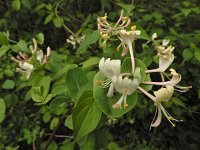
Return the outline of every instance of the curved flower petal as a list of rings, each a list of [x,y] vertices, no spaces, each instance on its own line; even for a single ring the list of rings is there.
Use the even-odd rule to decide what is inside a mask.
[[[170,54],[167,58],[163,57],[159,57],[159,66],[160,70],[159,68],[160,71],[158,72],[163,72],[170,66],[174,59],[174,55],[172,54]]]
[[[156,110],[155,115],[156,119],[154,122],[154,118],[151,124],[151,127],[156,127],[160,125],[162,119],[162,115],[160,107],[157,107]],[[156,116],[157,114],[157,118]]]
[[[110,79],[112,79],[113,76],[118,75],[120,74],[121,70],[121,61],[119,60],[110,60],[110,58],[109,58],[105,60],[105,58],[102,58],[99,63],[99,69],[101,73],[105,76]]]

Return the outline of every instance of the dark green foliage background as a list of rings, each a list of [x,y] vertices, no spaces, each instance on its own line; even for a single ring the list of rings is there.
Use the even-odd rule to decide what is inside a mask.
[[[141,150],[159,149],[166,150],[191,150],[197,150],[200,146],[200,119],[199,121],[200,104],[200,1],[196,0],[165,0],[161,1],[151,0],[134,0],[133,6],[129,0],[65,0],[61,1],[55,0],[0,0],[0,32],[9,32],[9,45],[20,45],[19,40],[24,40],[25,45],[30,44],[33,37],[37,37],[39,33],[44,33],[44,44],[39,46],[44,49],[51,45],[53,53],[47,65],[44,67],[45,73],[41,70],[35,73],[35,81],[32,80],[23,86],[19,74],[15,73],[15,69],[18,65],[11,61],[10,57],[17,54],[22,49],[14,47],[10,48],[0,59],[0,97],[4,99],[6,103],[6,108],[5,119],[0,125],[0,149],[7,150],[43,149],[50,135],[58,124],[58,120],[67,112],[68,114],[57,131],[56,135],[64,135],[70,137],[54,137],[47,150],[61,149],[59,150],[81,149],[86,150],[95,149],[116,150],[120,149]],[[90,58],[97,57],[118,57],[120,56],[112,51],[100,49],[96,41],[87,45],[82,49],[78,48],[74,49],[66,41],[70,34],[62,25],[55,15],[55,9],[59,1],[60,5],[58,7],[59,14],[65,25],[73,31],[88,35],[93,33],[92,30],[96,30],[96,18],[103,15],[107,12],[110,20],[114,20],[119,14],[122,9],[131,17],[133,23],[138,24],[150,35],[157,31],[159,38],[169,38],[176,48],[174,53],[176,58],[172,66],[182,75],[181,85],[190,85],[193,87],[189,92],[180,94],[175,92],[175,97],[165,106],[175,118],[183,119],[183,122],[178,123],[173,129],[164,117],[161,124],[158,128],[149,131],[149,127],[155,111],[152,103],[147,99],[140,95],[135,108],[123,116],[116,119],[107,117],[103,114],[96,129],[87,136],[82,138],[79,142],[74,143],[72,135],[73,131],[70,124],[71,116],[74,107],[78,115],[74,100],[71,99],[65,88],[71,88],[63,76],[69,76],[76,72],[66,73],[77,66],[82,67],[81,63]],[[51,83],[50,90],[53,95],[53,99],[45,105],[37,106],[28,93],[31,86],[36,83],[38,73],[40,77],[51,76]],[[152,62],[155,54],[151,48],[143,49],[143,51],[140,43],[142,39],[136,47],[136,56],[148,64]],[[98,70],[96,63],[97,58],[95,58],[94,64],[86,68],[82,68],[86,74],[84,77],[89,84],[84,89],[91,90],[94,81],[89,81]],[[7,90],[3,85],[7,79],[14,81],[15,85],[10,85]],[[82,91],[78,91],[74,97],[80,97]],[[0,46],[6,45],[4,44],[0,35]],[[24,52],[28,52],[28,48],[24,48]]]

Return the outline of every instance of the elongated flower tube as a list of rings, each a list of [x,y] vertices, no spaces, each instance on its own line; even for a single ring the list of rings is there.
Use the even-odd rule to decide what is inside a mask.
[[[176,86],[181,80],[181,75],[177,73],[174,69],[170,69],[171,73],[169,74],[172,76],[170,80],[165,82],[143,82],[143,84],[160,85],[163,86],[163,85],[168,86]]]
[[[162,112],[164,115],[172,125],[174,128],[175,124],[171,121],[180,121],[182,120],[177,120],[170,115],[165,109],[161,103],[162,102],[166,102],[170,100],[174,92],[174,87],[172,86],[167,86],[164,88],[162,88],[156,91],[154,91],[154,96],[150,94],[140,87],[138,89],[147,96],[154,101],[154,105],[156,106],[156,110],[154,118],[151,124],[151,127],[156,127],[160,125],[162,117]]]
[[[170,46],[169,45],[166,49],[164,46],[158,46],[157,49],[158,52],[157,55],[159,58],[159,68],[155,69],[147,70],[146,73],[159,72],[163,72],[170,66],[174,59],[174,54],[172,54],[172,53],[174,49],[174,47]]]
[[[138,88],[139,84],[139,83],[136,78],[132,80],[127,77],[126,77],[123,79],[121,75],[119,76],[115,76],[112,78],[112,82],[117,92],[122,93],[122,94],[121,98],[113,105],[113,108],[121,108],[122,103],[124,102],[124,107],[127,107],[128,105],[126,101],[127,97],[127,95],[130,95]]]
[[[141,32],[140,30],[136,30],[136,26],[133,26],[131,31],[121,30],[120,29],[119,35],[120,33],[120,38],[124,44],[126,44],[128,46],[131,58],[132,68],[132,72],[134,72],[135,68],[135,63],[133,49],[132,45],[135,40],[141,33]]]
[[[112,60],[109,58],[106,59],[106,61],[104,57],[100,60],[99,65],[99,69],[102,74],[106,77],[109,78],[103,82],[103,87],[109,87],[109,90],[107,94],[108,97],[112,97],[113,96],[114,86],[112,82],[112,78],[115,76],[119,76],[121,71],[121,60],[115,59],[117,60]]]

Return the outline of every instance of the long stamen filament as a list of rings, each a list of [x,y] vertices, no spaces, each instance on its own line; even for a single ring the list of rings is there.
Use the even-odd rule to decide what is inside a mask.
[[[160,103],[160,107],[165,116],[172,125],[172,127],[173,127],[177,126],[170,120],[175,120],[164,108]]]

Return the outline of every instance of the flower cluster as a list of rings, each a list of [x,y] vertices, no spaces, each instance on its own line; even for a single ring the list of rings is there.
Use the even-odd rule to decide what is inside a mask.
[[[124,46],[125,48],[122,53],[123,57],[128,51],[131,58],[131,66],[132,71],[127,73],[121,72],[122,67],[121,60],[117,59],[112,60],[109,58],[102,58],[99,63],[99,70],[107,79],[101,82],[103,88],[109,88],[107,95],[109,97],[113,97],[115,92],[122,94],[120,98],[113,106],[114,109],[122,108],[122,103],[124,108],[128,107],[127,96],[132,94],[138,91],[142,93],[152,100],[156,108],[155,116],[151,124],[151,127],[157,127],[161,122],[162,112],[164,115],[173,126],[175,126],[174,121],[181,121],[174,118],[167,112],[161,102],[168,102],[171,98],[175,90],[183,92],[187,91],[190,87],[182,87],[177,84],[181,81],[181,75],[174,70],[176,69],[169,69],[170,73],[168,76],[165,72],[169,67],[174,60],[175,56],[174,56],[173,52],[175,48],[171,45],[169,45],[170,40],[156,40],[158,34],[154,33],[152,36],[152,40],[151,41],[155,47],[159,61],[159,67],[154,69],[144,70],[145,75],[152,73],[159,73],[161,76],[162,82],[142,81],[142,75],[140,66],[137,66],[135,62],[134,52],[133,45],[136,40],[140,37],[141,31],[136,29],[136,26],[131,26],[130,30],[124,29],[129,26],[131,22],[130,18],[124,16],[123,10],[119,19],[116,23],[108,23],[107,18],[107,14],[103,17],[99,17],[97,20],[98,29],[101,36],[105,43],[109,39],[111,35],[116,35],[121,42],[120,46]],[[161,87],[157,90],[152,92],[152,95],[142,87],[146,85],[156,85]]]
[[[34,38],[33,41],[34,45],[30,45],[30,48],[32,55],[33,56],[29,57],[28,54],[25,54],[20,52],[18,53],[20,54],[15,57],[11,57],[11,59],[19,64],[19,68],[16,68],[16,72],[18,72],[25,76],[26,79],[29,79],[30,76],[34,69],[35,69],[34,64],[38,62],[39,62],[40,65],[42,65],[46,63],[50,55],[51,51],[50,47],[47,48],[47,52],[45,56],[43,52],[43,51],[39,49],[38,50],[38,45],[36,40]]]

